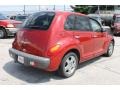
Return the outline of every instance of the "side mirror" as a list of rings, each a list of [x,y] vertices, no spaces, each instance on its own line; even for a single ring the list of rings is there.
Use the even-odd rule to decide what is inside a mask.
[[[105,23],[103,19],[101,21],[102,26],[105,26]]]
[[[102,32],[107,32],[111,31],[109,26],[102,26]]]
[[[108,26],[103,26],[102,28],[102,32],[107,32],[112,35],[113,35],[111,28]]]

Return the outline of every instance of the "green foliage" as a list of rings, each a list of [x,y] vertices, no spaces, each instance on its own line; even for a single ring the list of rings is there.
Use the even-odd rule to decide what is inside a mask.
[[[75,5],[75,7],[73,8],[75,12],[80,12],[81,13],[88,14],[89,8],[91,8],[87,5]]]

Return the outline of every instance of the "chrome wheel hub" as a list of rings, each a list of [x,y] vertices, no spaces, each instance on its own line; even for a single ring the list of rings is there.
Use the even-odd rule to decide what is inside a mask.
[[[65,71],[67,74],[71,74],[75,71],[76,67],[76,63],[77,65],[75,56],[69,56],[66,61],[65,64],[64,68],[65,66]]]
[[[110,55],[112,55],[114,46],[113,46],[112,42],[109,47],[109,51],[108,51]]]

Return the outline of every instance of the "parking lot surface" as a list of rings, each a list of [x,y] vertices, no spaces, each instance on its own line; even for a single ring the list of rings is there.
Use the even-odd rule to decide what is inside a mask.
[[[71,77],[66,79],[62,78],[59,77],[54,74],[56,73],[48,72],[34,68],[30,67],[27,67],[20,64],[14,63],[12,58],[10,58],[8,51],[8,50],[11,46],[12,42],[13,42],[14,38],[2,39],[0,39],[0,84],[86,84],[120,84],[120,37],[114,37],[115,39],[115,47],[113,55],[110,57],[104,57],[102,56],[80,64],[75,74]]]

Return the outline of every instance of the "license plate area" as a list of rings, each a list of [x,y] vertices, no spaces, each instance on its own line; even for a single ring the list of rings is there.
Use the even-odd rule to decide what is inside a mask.
[[[24,64],[24,57],[20,56],[18,56],[18,62]]]

